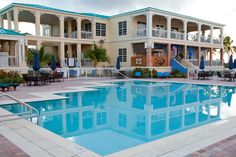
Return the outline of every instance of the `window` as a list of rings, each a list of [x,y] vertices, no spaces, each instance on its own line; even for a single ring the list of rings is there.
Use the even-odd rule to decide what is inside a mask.
[[[84,28],[85,26],[85,31],[87,32],[91,32],[92,31],[91,24],[92,23],[85,23]]]
[[[127,35],[127,21],[123,21],[118,23],[119,36],[126,35]]]
[[[96,23],[96,36],[106,36],[106,24],[102,23]]]
[[[120,50],[119,48],[119,53],[120,61],[123,62],[127,62],[127,49],[125,48],[121,48]]]
[[[107,120],[106,119],[106,112],[101,112],[97,113],[97,125],[102,125],[106,124]]]
[[[118,125],[121,127],[126,128],[127,126],[127,116],[124,114],[120,113],[119,116],[119,120]]]

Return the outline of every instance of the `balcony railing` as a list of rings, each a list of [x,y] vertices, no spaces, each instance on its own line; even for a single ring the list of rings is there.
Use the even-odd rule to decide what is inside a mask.
[[[81,38],[86,39],[92,39],[92,32],[86,31],[81,31]]]
[[[221,42],[219,38],[213,38],[212,40],[213,44],[221,44]]]
[[[222,61],[220,60],[215,60],[209,61],[211,60],[205,60],[205,66],[222,66]],[[192,63],[194,66],[198,66],[199,64],[199,63],[198,59],[188,59],[188,61]]]
[[[66,38],[77,38],[77,31],[74,31],[70,33],[65,33],[64,36]]]
[[[163,38],[167,38],[167,30],[155,29],[153,29],[152,32],[152,36],[155,37]]]
[[[171,39],[184,40],[184,37],[185,33],[177,32],[171,31]]]
[[[139,37],[145,37],[147,34],[147,29],[145,28],[139,28],[138,30],[137,28],[136,36]]]
[[[201,42],[207,43],[211,43],[211,37],[207,36],[201,36]]]
[[[198,42],[198,35],[197,34],[193,35],[195,34],[186,34],[186,40],[191,41]]]

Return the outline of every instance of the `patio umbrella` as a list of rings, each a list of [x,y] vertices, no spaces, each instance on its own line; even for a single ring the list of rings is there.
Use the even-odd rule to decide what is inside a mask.
[[[202,56],[200,62],[199,68],[202,70],[206,69],[205,68],[205,65],[204,56]]]
[[[118,55],[116,63],[116,69],[119,70],[120,70],[121,67],[120,62],[120,57]]]
[[[32,67],[34,71],[38,71],[40,69],[40,65],[39,56],[37,52],[34,52],[34,58],[33,63],[33,67]]]
[[[231,55],[229,59],[228,67],[231,71],[234,67],[233,58],[233,55]]]
[[[236,59],[234,59],[234,68],[236,68]]]
[[[54,71],[56,68],[55,56],[53,54],[51,57],[51,69]]]

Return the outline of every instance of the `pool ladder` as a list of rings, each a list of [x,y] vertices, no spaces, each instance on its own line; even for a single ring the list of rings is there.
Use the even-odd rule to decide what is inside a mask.
[[[39,125],[39,113],[37,109],[18,99],[8,94],[1,92],[0,93],[0,97],[3,97],[4,96],[16,102],[20,105],[21,105],[25,107],[30,111],[28,112],[16,113],[0,115],[0,123],[3,122],[7,121],[11,121],[21,119],[25,119],[30,118],[37,117],[37,125]]]

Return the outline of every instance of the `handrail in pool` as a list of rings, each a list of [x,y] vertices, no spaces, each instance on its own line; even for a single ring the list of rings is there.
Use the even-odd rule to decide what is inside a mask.
[[[0,97],[5,96],[11,99],[12,100],[13,100],[21,105],[22,105],[28,108],[31,112],[31,114],[33,114],[33,110],[34,111],[37,117],[37,125],[39,125],[39,113],[37,109],[20,100],[8,94],[1,92],[0,93]],[[18,114],[11,114],[13,115],[8,115],[7,117],[13,116],[15,116]],[[7,116],[5,115],[3,115],[1,116],[0,117],[5,117]],[[12,120],[18,119],[20,118],[16,118],[14,119],[9,119]],[[8,120],[3,120],[6,121]]]

